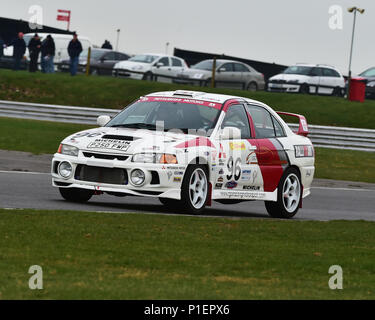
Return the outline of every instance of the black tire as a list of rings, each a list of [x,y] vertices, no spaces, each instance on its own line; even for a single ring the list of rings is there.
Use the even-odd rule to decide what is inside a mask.
[[[342,97],[343,96],[342,91],[343,90],[339,87],[335,87],[337,88],[334,88],[332,92],[332,96],[338,97]]]
[[[148,72],[144,74],[143,79],[143,80],[148,81],[153,81],[153,74],[150,72]]]
[[[93,68],[90,70],[90,74],[93,75],[99,75],[99,70],[95,68]]]
[[[178,208],[180,201],[175,199],[165,198],[159,198],[159,200],[163,205],[172,209]]]
[[[86,202],[91,198],[94,193],[93,191],[84,189],[74,188],[59,188],[60,193],[63,198],[68,201],[81,203]]]
[[[310,93],[310,89],[308,85],[306,84],[302,84],[300,87],[299,93],[300,92],[302,94],[308,94]]]
[[[203,82],[203,86],[206,87],[211,87],[211,85],[212,79],[210,78],[208,79]]]
[[[296,215],[298,211],[300,206],[300,202],[302,201],[302,188],[300,175],[297,169],[293,168],[288,168],[284,173],[279,183],[278,187],[277,198],[277,202],[269,201],[265,201],[265,206],[267,211],[270,216],[276,218],[289,219]],[[293,178],[297,182],[298,188],[295,192],[298,197],[298,199],[293,200],[291,205],[288,210],[285,199],[290,197],[284,197],[284,191],[286,180],[289,178]],[[290,191],[291,193],[294,189]]]
[[[182,184],[181,191],[181,199],[180,204],[183,212],[195,214],[199,214],[205,210],[205,205],[207,201],[208,195],[209,182],[207,168],[203,165],[190,165],[186,170]],[[206,182],[206,190],[204,198],[201,199],[202,205],[198,206],[198,207],[193,205],[192,200],[190,194],[190,189],[189,187],[192,176],[197,170],[203,174]]]
[[[258,89],[257,83],[253,82],[250,82],[247,87],[247,90],[251,92],[256,92]]]

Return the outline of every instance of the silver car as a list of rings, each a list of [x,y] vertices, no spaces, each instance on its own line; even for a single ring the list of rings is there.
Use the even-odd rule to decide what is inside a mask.
[[[263,90],[265,86],[264,75],[258,72],[250,66],[241,62],[230,60],[223,60],[220,59],[216,60],[215,83],[216,87],[234,88],[242,88],[250,91]],[[204,60],[194,65],[177,75],[178,78],[175,82],[190,84],[210,85],[212,77],[213,59],[207,59],[209,60]]]

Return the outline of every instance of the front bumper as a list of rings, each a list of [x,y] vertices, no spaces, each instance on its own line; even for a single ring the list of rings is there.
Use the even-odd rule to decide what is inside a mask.
[[[125,160],[113,160],[88,158],[84,156],[81,150],[78,157],[69,156],[60,154],[55,154],[52,160],[51,172],[52,176],[52,186],[62,188],[77,188],[93,190],[97,192],[120,193],[141,196],[169,198],[181,200],[181,185],[186,168],[184,165],[174,164],[133,163],[130,156]],[[144,172],[146,177],[145,182],[140,186],[136,186],[129,180],[130,174],[133,169],[140,169]],[[58,172],[58,166],[62,161],[66,161],[70,162],[73,168],[73,175],[68,179],[64,179]],[[87,171],[91,172],[90,176],[82,174],[84,167]],[[114,179],[112,183],[110,179]],[[121,178],[118,174],[121,173]]]
[[[268,83],[267,87],[267,91],[274,92],[299,92],[300,89],[300,85],[298,84],[279,83],[278,83]]]

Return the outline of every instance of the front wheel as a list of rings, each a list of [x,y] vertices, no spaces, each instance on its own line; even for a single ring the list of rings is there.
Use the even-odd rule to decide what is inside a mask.
[[[302,84],[300,87],[300,93],[303,94],[308,94],[310,93],[310,89],[308,85],[306,84]]]
[[[90,190],[75,188],[59,188],[60,193],[63,198],[68,201],[81,203],[86,202],[91,198],[94,192]]]
[[[258,88],[256,83],[254,82],[252,82],[248,84],[247,89],[248,91],[253,92],[257,91]]]
[[[280,181],[278,187],[278,193],[277,202],[265,201],[265,205],[266,209],[270,216],[277,218],[282,218],[287,219],[291,218],[296,215],[298,211],[302,197],[302,191],[300,175],[298,171],[294,168],[290,168],[285,172]]]

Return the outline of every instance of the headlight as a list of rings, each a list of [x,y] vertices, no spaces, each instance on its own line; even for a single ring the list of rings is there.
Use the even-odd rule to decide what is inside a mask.
[[[367,86],[371,87],[375,87],[375,81],[374,81],[367,83]]]
[[[72,166],[69,162],[65,161],[64,161],[60,163],[58,167],[58,172],[64,179],[68,179],[72,176],[73,170]]]
[[[139,186],[143,184],[145,180],[145,174],[142,170],[138,169],[133,169],[135,170],[132,170],[130,175],[130,179],[133,185]]]
[[[132,162],[149,163],[154,163],[173,164],[178,164],[177,159],[175,155],[171,154],[167,154],[147,153],[139,153],[132,156]]]
[[[57,152],[65,155],[76,156],[78,156],[79,149],[76,147],[68,145],[62,144],[61,143]]]
[[[295,156],[296,158],[307,157],[313,157],[314,155],[314,150],[312,145],[296,145],[294,146],[295,152]]]

